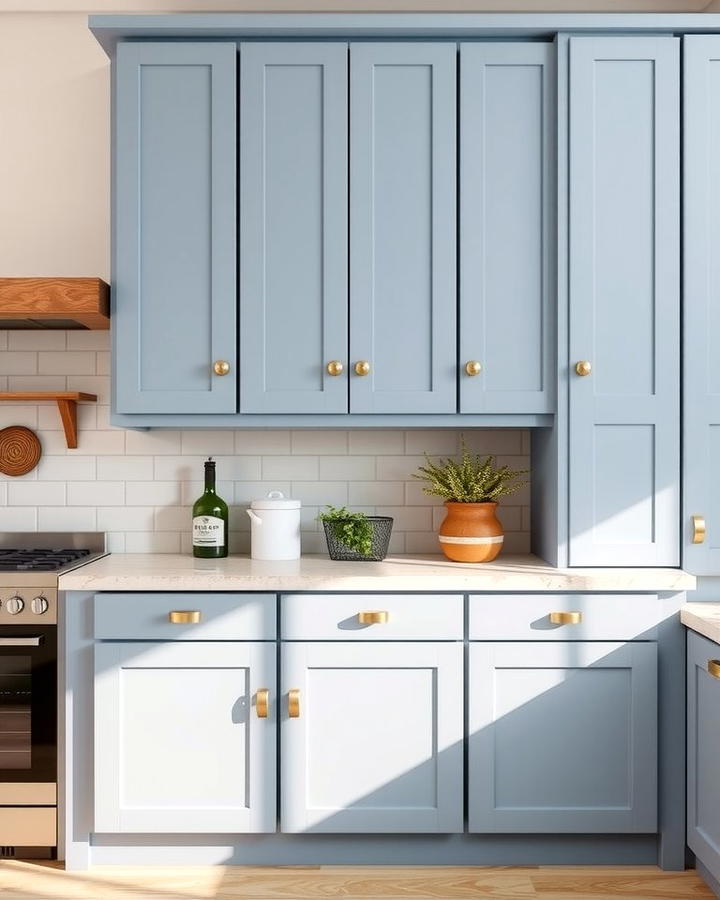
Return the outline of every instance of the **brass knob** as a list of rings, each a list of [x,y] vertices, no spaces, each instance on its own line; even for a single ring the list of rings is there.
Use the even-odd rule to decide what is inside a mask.
[[[480,374],[482,370],[482,366],[480,362],[475,360],[471,360],[466,363],[465,367],[465,371],[468,376],[476,376]]]
[[[256,713],[258,718],[268,718],[269,700],[269,690],[264,688],[256,690]]]
[[[175,624],[198,624],[201,620],[201,610],[174,610],[169,612],[168,617],[170,623]]]
[[[707,666],[707,670],[710,675],[715,678],[720,679],[720,660],[712,659],[708,661]]]
[[[571,625],[580,624],[582,620],[582,613],[579,611],[557,611],[549,613],[549,619],[552,624],[559,625]]]
[[[369,361],[363,360],[356,362],[354,369],[356,375],[361,376],[365,376],[369,374],[370,370],[370,365]]]
[[[703,543],[706,537],[706,522],[704,517],[700,515],[692,515],[692,525],[693,529],[692,540],[692,544],[699,544]]]
[[[580,376],[586,376],[590,374],[592,370],[592,366],[590,361],[584,360],[576,363],[575,369],[576,373]]]
[[[326,369],[327,373],[331,376],[337,376],[341,375],[344,369],[343,363],[337,360],[333,360],[327,363]]]
[[[288,714],[289,718],[299,718],[300,714],[300,689],[290,689],[288,692]]]
[[[389,612],[384,610],[378,610],[374,611],[360,611],[357,616],[359,623],[364,625],[377,624],[386,624],[389,620]]]
[[[220,376],[224,376],[228,374],[230,370],[230,365],[228,361],[224,360],[216,360],[213,365],[213,370],[216,375]]]

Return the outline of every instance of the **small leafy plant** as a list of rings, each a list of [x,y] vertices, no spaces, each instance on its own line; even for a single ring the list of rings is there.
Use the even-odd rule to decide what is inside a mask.
[[[338,508],[328,505],[327,511],[319,514],[318,520],[330,526],[336,539],[349,549],[367,557],[371,555],[373,534],[372,525],[365,513],[357,512],[352,512],[343,506]]]
[[[427,486],[423,488],[424,493],[442,498],[447,501],[465,503],[497,502],[501,497],[513,494],[525,484],[526,480],[517,481],[521,476],[527,474],[527,470],[514,470],[507,466],[495,467],[495,456],[488,456],[483,460],[481,456],[470,452],[463,439],[460,461],[448,458],[444,461],[435,462],[425,453],[426,465],[420,467],[413,477],[426,482]]]

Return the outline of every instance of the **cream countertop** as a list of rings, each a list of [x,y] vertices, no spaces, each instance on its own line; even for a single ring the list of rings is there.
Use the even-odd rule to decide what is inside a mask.
[[[720,644],[720,603],[706,602],[692,602],[684,605],[681,609],[681,620],[682,624],[715,642]]]
[[[441,556],[394,556],[380,562],[335,562],[324,556],[304,556],[298,561],[272,562],[252,560],[246,556],[231,556],[222,560],[200,560],[188,555],[164,554],[114,554],[60,576],[58,589],[66,591],[283,591],[578,591],[682,591],[695,589],[696,578],[678,569],[664,568],[624,568],[556,569],[534,556],[503,556],[495,562],[486,564],[454,564]]]

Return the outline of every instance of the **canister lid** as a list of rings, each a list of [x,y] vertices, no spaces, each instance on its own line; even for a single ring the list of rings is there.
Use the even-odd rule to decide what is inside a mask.
[[[262,510],[297,509],[301,509],[301,501],[285,497],[282,491],[273,490],[269,492],[265,498],[251,501],[251,509]]]

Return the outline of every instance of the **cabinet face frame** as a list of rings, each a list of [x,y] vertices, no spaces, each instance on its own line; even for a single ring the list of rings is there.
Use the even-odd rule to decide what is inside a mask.
[[[569,360],[569,565],[677,566],[679,562],[680,405],[679,400],[679,149],[679,39],[667,36],[569,37]],[[589,361],[593,371],[583,377],[574,368],[580,361]]]
[[[469,829],[470,833],[651,833],[657,830],[657,646],[649,642],[616,643],[587,642],[470,642],[469,654],[468,696],[469,700],[468,767]],[[534,745],[530,738],[521,750],[531,755],[547,753],[553,739],[553,690],[569,690],[567,678],[574,670],[604,672],[613,678],[618,671],[627,671],[630,682],[626,698],[630,718],[627,725],[628,757],[621,764],[627,767],[629,805],[590,806],[521,802],[501,806],[497,798],[501,751],[498,744],[516,714],[539,727]],[[497,714],[498,673],[512,673],[516,678],[515,692],[523,692],[522,677],[533,678],[533,670],[566,673],[544,696],[542,691],[504,715]],[[567,777],[577,780],[592,779],[593,757],[574,758],[568,772],[552,759],[547,761],[542,774],[549,782]],[[606,750],[599,744],[595,749],[598,766]],[[577,685],[565,700],[580,701]],[[540,714],[530,708],[539,701],[548,708]],[[619,783],[624,774],[616,772]],[[512,692],[514,686],[508,683],[507,690]],[[595,710],[602,719],[603,709]],[[507,789],[508,772],[503,778]],[[622,757],[622,746],[615,751]],[[569,706],[567,716],[574,714]]]
[[[276,646],[270,642],[158,642],[114,641],[96,643],[94,649],[95,673],[94,721],[95,796],[94,831],[101,833],[245,833],[274,832],[276,828]],[[232,695],[236,678],[238,698],[223,714],[236,728],[244,722],[245,761],[239,760],[230,770],[241,772],[247,801],[245,805],[209,804],[203,806],[196,803],[184,809],[178,806],[130,805],[123,800],[128,778],[133,776],[125,767],[132,765],[123,728],[123,709],[126,673],[168,672],[173,670],[220,671],[232,680],[227,689]],[[188,771],[168,754],[166,759],[167,773],[179,783],[200,777],[204,759],[193,759],[193,771]],[[258,718],[255,698],[259,689],[268,689],[270,700],[267,718]],[[218,732],[227,737],[227,721],[218,720]],[[203,700],[177,696],[177,705],[181,709],[187,699]],[[207,754],[212,751],[212,734],[207,734]],[[188,734],[193,730],[194,721],[187,721]]]
[[[118,44],[114,76],[113,204],[114,210],[112,310],[114,411],[122,413],[202,413],[231,414],[237,411],[236,261],[236,46],[234,42],[153,42],[131,41]],[[214,373],[215,362],[228,362],[230,372],[222,377]]]
[[[374,644],[330,641],[325,643],[285,642],[281,644],[282,693],[281,726],[281,831],[288,833],[454,833],[463,831],[463,647],[461,642],[414,642]],[[417,737],[432,746],[432,773],[421,773],[415,786],[429,791],[434,783],[434,806],[381,805],[382,793],[388,786],[379,775],[377,806],[373,806],[360,789],[354,803],[348,807],[313,806],[310,794],[323,764],[315,759],[334,736],[312,731],[312,723],[328,715],[334,735],[343,728],[343,720],[362,713],[341,692],[342,679],[337,679],[337,686],[322,685],[325,702],[329,691],[337,690],[335,710],[317,710],[318,694],[313,695],[313,675],[324,670],[342,670],[347,677],[362,679],[364,671],[369,673],[368,691],[384,671],[390,680],[396,672],[424,673],[430,677],[433,709],[418,709],[415,721],[430,718],[432,730]],[[363,778],[376,777],[368,771],[374,764],[382,774],[384,751],[369,735],[366,747],[356,747],[357,758],[344,759],[343,776],[352,782],[353,768],[357,763]],[[366,702],[383,716],[402,718],[403,708],[387,706],[387,697],[381,692],[368,694]],[[299,690],[299,715],[290,717],[289,691]],[[413,778],[414,764],[403,774]],[[333,790],[326,785],[317,790]],[[356,694],[363,694],[356,684]]]

